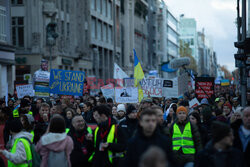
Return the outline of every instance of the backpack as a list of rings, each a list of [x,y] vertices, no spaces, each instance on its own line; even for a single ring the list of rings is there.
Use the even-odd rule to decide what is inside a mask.
[[[28,141],[29,142],[32,156],[32,165],[30,165],[28,166],[35,167],[40,167],[41,161],[40,155],[35,151],[35,146],[29,139],[25,137],[20,137]]]
[[[48,159],[48,167],[57,167],[55,166],[62,167],[68,167],[68,161],[66,155],[67,154],[63,151],[59,152],[50,151]]]

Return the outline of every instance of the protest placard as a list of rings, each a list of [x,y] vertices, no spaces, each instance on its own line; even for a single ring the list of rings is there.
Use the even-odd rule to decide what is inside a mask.
[[[200,104],[197,98],[192,99],[189,103],[189,108],[193,108],[199,106]]]
[[[114,99],[114,86],[111,82],[110,84],[106,85],[102,87],[101,86],[101,90],[102,92],[104,97],[106,98],[110,98]]]
[[[83,88],[85,76],[85,72],[76,71],[60,70],[56,69],[52,69],[51,72],[50,77],[50,81],[49,85],[50,89],[50,93],[65,95],[73,95],[82,96],[83,92]]]
[[[115,99],[116,103],[137,103],[138,101],[138,88],[136,87],[130,87],[126,88],[115,88]]]
[[[39,70],[34,73],[34,82],[35,96],[38,97],[49,97],[49,87],[50,73],[47,71],[46,71]]]
[[[22,98],[27,95],[32,97],[33,95],[34,97],[34,92],[33,85],[31,84],[27,84],[29,85],[24,85],[16,86],[17,94],[18,98]]]
[[[151,97],[162,97],[163,89],[163,80],[161,79],[144,79],[140,82],[141,84],[141,86],[143,90],[143,93],[144,97],[150,96]]]
[[[195,86],[195,90],[196,98],[200,101],[202,100],[200,99],[207,98],[211,98],[212,95],[214,95],[214,78],[212,77],[196,77]]]
[[[164,85],[167,86],[163,88],[163,94],[165,98],[177,98],[179,97],[178,88],[178,79],[177,77],[172,79],[166,80],[164,80],[165,83],[169,83]]]

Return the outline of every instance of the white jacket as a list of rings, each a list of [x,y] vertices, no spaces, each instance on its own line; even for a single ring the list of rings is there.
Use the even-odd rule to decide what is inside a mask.
[[[10,151],[5,150],[3,151],[3,155],[9,160],[13,163],[16,164],[18,164],[22,163],[27,160],[26,156],[26,152],[24,146],[22,142],[18,142],[17,144],[16,151],[14,154],[9,152]],[[12,141],[11,139],[11,144],[12,148],[13,146],[15,139],[23,137],[28,138],[30,141],[32,138],[33,137],[31,133],[23,131],[22,131],[13,136]]]

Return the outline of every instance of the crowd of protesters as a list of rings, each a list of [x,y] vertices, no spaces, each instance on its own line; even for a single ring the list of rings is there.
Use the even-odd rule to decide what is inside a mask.
[[[115,104],[111,98],[105,99],[101,93],[95,96],[86,95],[72,99],[66,98],[61,99],[52,97],[48,99],[25,96],[21,99],[9,96],[7,107],[4,99],[1,100],[0,107],[0,121],[4,128],[4,150],[0,150],[0,154],[8,160],[8,166],[15,167],[17,166],[26,167],[32,166],[33,158],[31,151],[31,143],[35,144],[35,152],[39,154],[41,159],[40,166],[43,167],[57,166],[64,167],[76,167],[80,166],[89,167],[190,167],[245,167],[250,166],[250,107],[240,107],[240,97],[232,94],[217,94],[214,100],[203,98],[199,106],[192,108],[189,107],[189,103],[195,96],[192,91],[178,98],[155,98],[147,97],[137,104]],[[1,158],[0,166],[5,166]]]

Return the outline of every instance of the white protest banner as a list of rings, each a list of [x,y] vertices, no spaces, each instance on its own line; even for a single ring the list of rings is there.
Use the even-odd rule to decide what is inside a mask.
[[[151,97],[162,97],[163,89],[163,79],[144,79],[140,82],[141,84],[141,86],[143,90],[143,93],[144,97],[150,96]]]
[[[189,108],[194,108],[200,105],[200,104],[197,98],[195,98],[189,102]]]
[[[125,78],[123,79],[124,81],[124,87],[134,87],[134,78]]]
[[[110,98],[114,99],[114,86],[111,82],[110,84],[106,85],[102,87],[101,86],[101,90],[102,92],[104,97],[106,98]]]
[[[119,79],[128,78],[128,76],[115,62],[114,64],[114,79]]]
[[[126,88],[115,88],[115,99],[116,103],[137,103],[138,101],[138,88],[136,87],[130,87]]]
[[[32,96],[34,96],[34,92],[33,85],[31,84],[27,84],[29,85],[21,85],[16,87],[17,93],[18,98],[22,98],[27,95]]]
[[[163,88],[163,93],[165,98],[177,98],[179,97],[178,88],[178,78],[176,77],[177,78],[166,80],[163,81],[166,83],[166,87]]]

